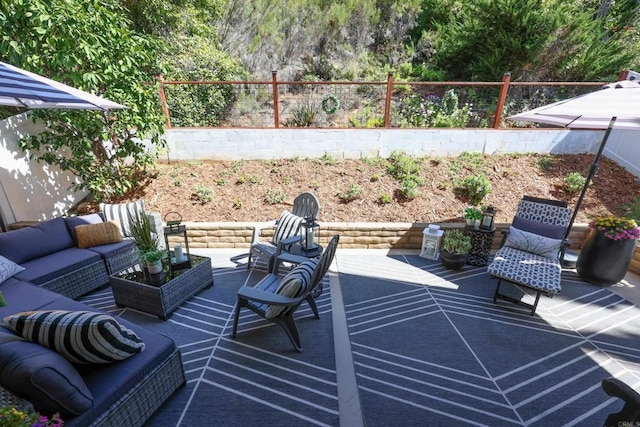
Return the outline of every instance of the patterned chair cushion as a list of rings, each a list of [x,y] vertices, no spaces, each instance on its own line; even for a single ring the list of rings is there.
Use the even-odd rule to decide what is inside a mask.
[[[545,203],[541,203],[527,200],[521,200],[516,213],[516,217],[518,217],[537,222],[565,227],[568,225],[571,215],[571,209],[564,207]]]
[[[85,364],[90,363],[109,363],[125,359],[144,350],[145,345],[139,337],[132,331],[118,323],[112,316],[98,312],[78,311],[50,310],[52,311],[37,311],[17,313],[3,318],[2,326],[15,332],[27,340],[41,344],[57,352],[73,363]]]
[[[281,280],[279,286],[274,293],[292,298],[294,298],[298,296],[305,291],[310,284],[313,273],[318,261],[314,259],[303,262],[293,269]],[[279,315],[285,311],[288,307],[280,306],[269,306],[265,313],[265,318],[270,319]]]
[[[562,269],[559,261],[525,252],[520,250],[505,246],[497,251],[493,261],[488,267],[489,274],[534,289],[549,293],[558,293],[561,289],[561,275]]]
[[[561,248],[562,240],[558,239],[553,239],[536,234],[527,232],[514,227],[510,226],[508,235],[504,245],[505,247],[509,247],[541,256],[552,259],[557,259]]]

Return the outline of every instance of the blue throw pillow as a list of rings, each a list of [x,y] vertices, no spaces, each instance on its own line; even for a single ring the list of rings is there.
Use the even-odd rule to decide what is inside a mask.
[[[551,224],[547,224],[537,221],[516,216],[512,222],[512,226],[518,229],[550,238],[555,239],[563,239],[567,227]]]
[[[0,383],[8,389],[30,401],[37,411],[49,414],[58,412],[63,416],[78,415],[93,407],[93,397],[81,376],[71,363],[55,352],[40,345],[6,333],[0,333]]]

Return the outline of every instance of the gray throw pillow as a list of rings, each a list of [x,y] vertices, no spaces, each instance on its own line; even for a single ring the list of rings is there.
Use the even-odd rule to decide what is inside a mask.
[[[518,229],[510,225],[508,236],[504,246],[528,252],[547,258],[556,259],[558,256],[562,241],[561,239],[553,239],[543,236]]]

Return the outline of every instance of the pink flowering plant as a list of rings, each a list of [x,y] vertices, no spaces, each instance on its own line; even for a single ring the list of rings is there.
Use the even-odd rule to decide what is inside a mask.
[[[5,427],[62,427],[64,423],[61,419],[58,413],[54,414],[51,418],[37,413],[31,413],[18,410],[14,407],[10,406],[0,407],[0,426]]]
[[[595,230],[604,232],[606,237],[613,240],[634,240],[640,238],[640,229],[634,219],[620,218],[610,216],[608,217],[601,217],[594,220],[589,224],[590,228]]]

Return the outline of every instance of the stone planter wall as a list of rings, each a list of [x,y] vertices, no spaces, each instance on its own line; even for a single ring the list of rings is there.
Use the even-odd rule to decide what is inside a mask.
[[[321,222],[321,244],[327,244],[330,237],[336,234],[341,234],[339,247],[344,248],[375,249],[421,249],[423,230],[428,223],[327,223]],[[254,223],[235,222],[231,223],[204,223],[186,222],[190,248],[248,248],[251,241]],[[569,237],[572,249],[580,250],[588,230],[587,224],[575,224]],[[499,248],[502,238],[501,230],[507,229],[510,224],[497,224],[492,247],[493,252]],[[640,275],[640,246],[637,246],[629,269],[629,271]],[[464,228],[464,223],[446,223],[440,225],[443,230],[450,228]],[[265,230],[263,236],[266,241],[272,236],[269,230]]]

